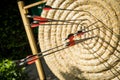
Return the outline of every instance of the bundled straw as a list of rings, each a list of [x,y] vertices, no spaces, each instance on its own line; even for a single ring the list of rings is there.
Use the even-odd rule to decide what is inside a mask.
[[[95,30],[87,33],[83,36],[80,38],[85,38],[95,36],[97,35],[98,37],[78,44],[69,48],[60,51],[50,55],[46,56],[45,57],[46,62],[53,73],[61,80],[82,80],[86,79],[91,80],[119,80],[120,78],[120,41],[118,37],[120,33],[120,1],[118,0],[48,0],[46,5],[48,5],[54,8],[57,8],[57,10],[53,9],[49,10],[44,10],[42,13],[42,17],[58,20],[71,20],[80,19],[80,21],[71,21],[80,24],[78,25],[43,25],[39,26],[39,35],[38,33],[39,39],[40,47],[42,51],[55,47],[62,44],[64,38],[66,38],[69,34],[74,33],[81,29],[85,29],[83,30],[86,31],[91,29],[98,28]],[[55,22],[53,23],[60,24],[65,23],[63,22]],[[67,9],[76,10],[78,11],[67,11]],[[89,26],[91,24],[95,22],[98,22],[93,25]],[[57,50],[56,48],[52,51]],[[61,9],[59,11],[58,7],[59,8]]]

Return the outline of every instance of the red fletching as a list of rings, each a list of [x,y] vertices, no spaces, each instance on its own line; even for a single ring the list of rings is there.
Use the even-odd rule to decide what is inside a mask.
[[[44,10],[48,10],[47,11],[52,9],[52,7],[48,5],[44,5],[46,6],[42,9]]]
[[[28,61],[27,64],[33,64],[38,59],[38,56],[33,56],[31,57],[31,55],[30,56],[28,56],[28,60],[27,60]],[[29,58],[30,57],[30,58]]]
[[[70,42],[71,41],[74,39],[74,34],[69,34],[67,38]]]
[[[75,45],[75,41],[74,40],[68,43],[70,44],[67,46],[71,46]]]
[[[32,26],[30,27],[34,28],[39,26],[41,24],[36,24],[34,23],[30,25]]]
[[[52,9],[53,8],[45,8],[47,7],[44,8],[42,9],[48,11]]]
[[[69,44],[66,46],[71,46],[75,45],[75,39],[74,41],[75,36],[80,37],[82,37],[80,36],[84,34],[84,32],[80,31],[79,31],[75,34],[77,35],[71,34],[69,34],[67,40],[69,40]]]
[[[38,23],[34,23],[30,26],[34,28],[34,27],[38,27],[40,24],[44,24],[49,21],[47,20],[49,19],[38,16],[35,16],[34,15],[33,20],[38,21],[40,22]]]
[[[45,21],[41,21],[43,22],[39,22],[39,25],[44,24],[47,22]]]
[[[33,20],[40,21],[49,21],[47,20],[49,19],[45,18],[39,16],[35,16],[34,15]]]
[[[69,36],[68,34],[69,45],[67,46],[71,46],[75,45],[74,34],[70,34]]]

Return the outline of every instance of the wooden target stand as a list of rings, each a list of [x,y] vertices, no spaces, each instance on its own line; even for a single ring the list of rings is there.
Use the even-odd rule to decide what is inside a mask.
[[[31,28],[29,20],[26,16],[27,13],[28,15],[28,9],[41,4],[46,2],[48,0],[44,0],[36,2],[32,4],[30,4],[25,6],[23,1],[18,1],[18,5],[19,9],[23,22],[24,26],[28,39],[32,52],[33,55],[37,54],[38,52],[37,46],[35,40],[34,35]],[[38,59],[38,61],[37,59],[35,63],[37,68],[37,69],[40,80],[45,80],[45,77],[42,65],[41,61]]]

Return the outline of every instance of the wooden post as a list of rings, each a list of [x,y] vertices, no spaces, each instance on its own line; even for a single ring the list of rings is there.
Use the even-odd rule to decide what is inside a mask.
[[[37,46],[35,42],[35,41],[32,30],[30,26],[30,23],[27,17],[26,16],[27,11],[24,9],[24,2],[22,1],[18,1],[18,5],[21,15],[23,22],[26,33],[28,38],[31,49],[33,54],[37,54],[38,53]],[[40,59],[39,61],[38,59],[35,63],[37,68],[38,74],[40,78],[40,80],[45,80],[45,78],[42,66]]]

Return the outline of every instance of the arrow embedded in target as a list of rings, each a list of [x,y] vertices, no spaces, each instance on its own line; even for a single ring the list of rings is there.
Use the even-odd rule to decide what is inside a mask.
[[[77,21],[75,20],[56,20],[52,19],[44,18],[40,16],[35,16],[27,15],[28,18],[33,18],[34,21],[33,22],[31,25],[31,27],[38,27],[40,25],[70,25],[77,24],[78,26],[78,23],[70,22],[71,21]],[[62,22],[71,23],[69,24],[62,24],[64,23],[60,24],[44,24],[48,22]],[[80,20],[79,18],[78,20]]]
[[[31,25],[31,27],[34,27],[32,28],[37,27],[40,25],[73,25],[74,24],[79,25],[79,23],[71,22],[72,21],[77,21],[82,19],[69,20],[56,20],[52,19],[44,18],[40,16],[35,16],[27,15],[28,18],[33,18],[34,21],[33,22]],[[48,22],[62,22],[71,23],[69,24],[44,24]],[[97,20],[96,22],[95,22],[90,25],[88,26],[90,26],[98,22]]]
[[[73,23],[71,21],[80,21],[83,20],[83,19],[72,19],[72,20],[56,20],[56,19],[43,18],[45,17],[37,16],[35,15],[35,16],[27,15],[28,18],[33,18],[34,21],[40,21],[40,22],[67,22],[67,23]],[[85,20],[85,19],[84,19]]]
[[[13,61],[17,66],[30,65],[30,64],[33,64],[38,59],[42,57],[49,55],[64,49],[73,46],[74,45],[88,40],[97,37],[97,36],[89,37],[84,39],[77,40],[75,41],[75,44],[72,43],[72,42],[69,42],[69,45],[67,45],[65,47],[62,48],[51,52],[46,54],[43,54],[44,53],[50,51],[57,48],[60,48],[61,46],[64,46],[64,44],[58,46],[47,50],[34,55],[30,55],[25,58],[24,58],[20,60],[15,60],[15,61]],[[43,54],[43,55],[42,54]]]
[[[58,8],[54,8],[48,5],[43,6],[45,7],[40,7],[40,6],[37,8],[42,9],[47,11],[52,10],[59,10],[72,11],[82,11],[84,10],[79,10],[67,9]]]

